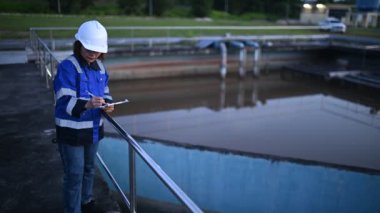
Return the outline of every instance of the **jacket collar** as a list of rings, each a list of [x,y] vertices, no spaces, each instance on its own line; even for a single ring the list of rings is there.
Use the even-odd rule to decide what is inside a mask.
[[[88,64],[84,58],[80,55],[74,55],[77,59],[81,67],[88,67],[97,71],[101,70],[100,69],[99,65],[98,65],[97,61],[91,62],[93,63]]]

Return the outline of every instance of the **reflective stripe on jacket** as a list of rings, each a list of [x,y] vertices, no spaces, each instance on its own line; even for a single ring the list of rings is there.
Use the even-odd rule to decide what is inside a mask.
[[[56,100],[55,111],[55,121],[57,133],[57,142],[66,143],[74,145],[82,145],[88,143],[97,143],[103,136],[103,122],[101,116],[101,109],[86,109],[85,105],[90,98],[92,94],[99,97],[103,97],[107,102],[111,102],[112,98],[109,93],[108,82],[108,75],[100,59],[90,65],[89,65],[80,57],[72,55],[60,63],[54,80],[55,102]]]

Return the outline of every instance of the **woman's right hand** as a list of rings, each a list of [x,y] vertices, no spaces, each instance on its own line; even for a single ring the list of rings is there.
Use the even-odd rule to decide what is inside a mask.
[[[98,108],[105,104],[105,100],[101,97],[93,97],[86,103],[85,108],[89,109],[94,108]]]

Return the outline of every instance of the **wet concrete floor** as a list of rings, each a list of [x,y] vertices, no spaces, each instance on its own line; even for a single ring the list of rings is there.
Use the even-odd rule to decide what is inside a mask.
[[[59,154],[57,150],[57,145],[51,142],[54,136],[53,97],[50,89],[46,89],[44,81],[40,76],[39,72],[34,64],[10,64],[6,65],[0,65],[0,101],[1,99],[0,113],[0,212],[63,212],[62,193],[62,189],[63,173]],[[94,189],[96,198],[100,206],[107,211],[118,211],[119,207],[111,197],[105,182],[101,179],[99,173],[97,175]]]

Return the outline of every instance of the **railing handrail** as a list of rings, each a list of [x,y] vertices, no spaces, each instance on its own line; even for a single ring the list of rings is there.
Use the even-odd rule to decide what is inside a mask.
[[[203,212],[180,188],[161,168],[145,151],[130,134],[123,129],[120,125],[105,112],[102,112],[103,116],[107,119],[123,138],[132,146],[135,151],[146,163],[162,181],[182,203],[186,205],[191,212]]]
[[[319,27],[317,26],[291,25],[293,26],[275,26],[277,25],[270,26],[264,25],[266,26],[109,26],[105,28],[108,30],[275,30],[288,29],[292,30],[309,29],[319,29]],[[36,31],[63,30],[77,30],[77,27],[29,27],[30,31]]]

